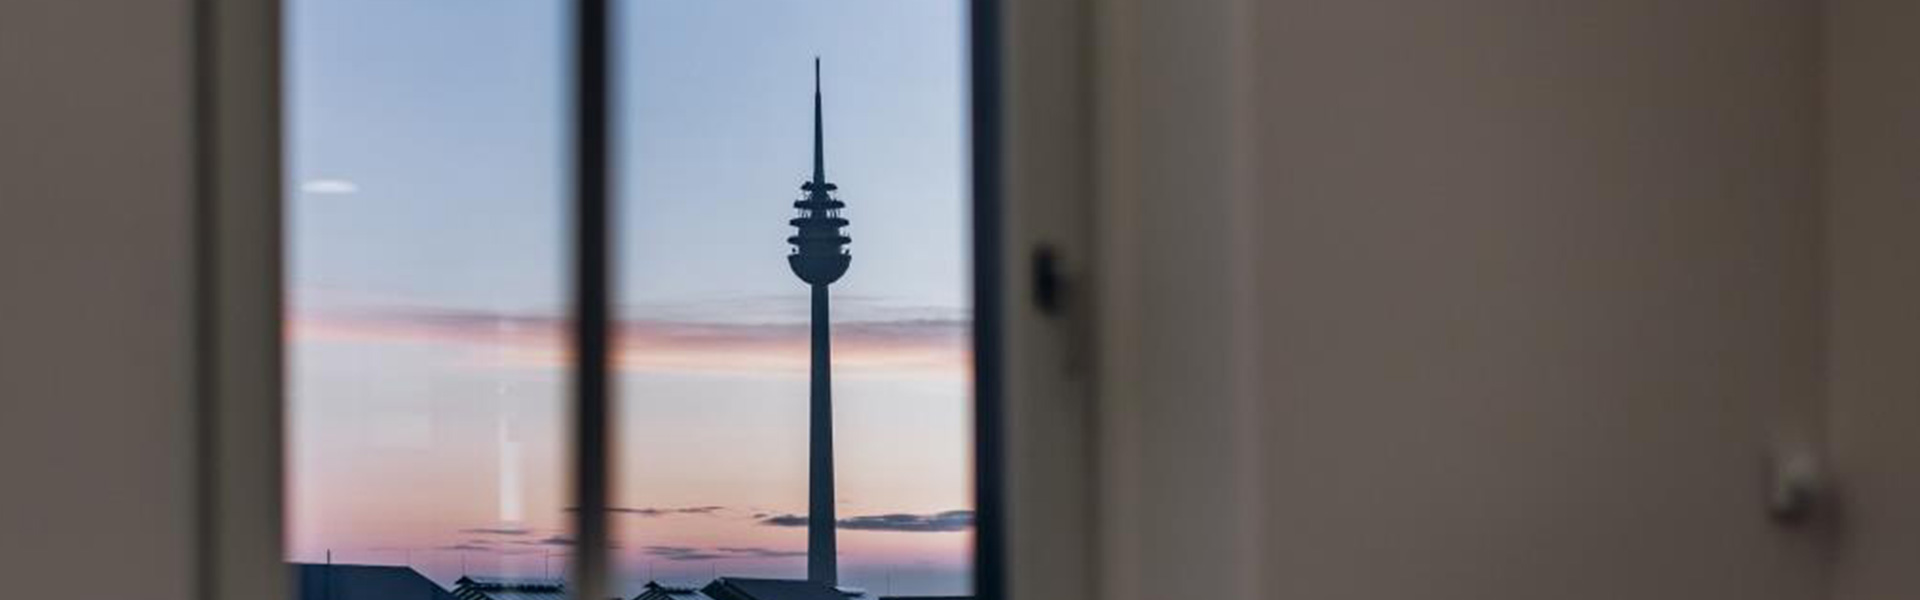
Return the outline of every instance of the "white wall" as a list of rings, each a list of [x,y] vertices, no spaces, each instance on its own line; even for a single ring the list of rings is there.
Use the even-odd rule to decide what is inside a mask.
[[[0,579],[16,597],[191,599],[194,563],[191,297],[191,51],[188,3],[183,0],[12,0],[0,3],[0,475]]]
[[[1825,565],[1818,531],[1776,528],[1761,510],[1762,459],[1773,445],[1818,442],[1819,286],[1816,81],[1818,5],[1795,0],[1457,0],[1274,0],[1256,3],[1258,301],[1265,458],[1266,597],[1314,599],[1668,598],[1702,600],[1812,599],[1824,596]]]
[[[1841,496],[1834,579],[1836,600],[1913,597],[1920,588],[1920,458],[1920,175],[1920,45],[1920,3],[1891,0],[1832,0],[1826,3],[1826,158],[1827,242],[1831,265],[1829,275],[1831,445]]]

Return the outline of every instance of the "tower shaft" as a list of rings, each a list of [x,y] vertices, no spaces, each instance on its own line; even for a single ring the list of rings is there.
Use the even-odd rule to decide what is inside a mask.
[[[831,387],[829,305],[827,284],[810,285],[812,294],[810,420],[810,446],[808,546],[808,580],[832,586],[837,584],[837,552]]]

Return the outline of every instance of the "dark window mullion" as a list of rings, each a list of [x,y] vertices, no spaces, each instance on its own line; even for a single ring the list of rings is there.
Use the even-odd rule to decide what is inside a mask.
[[[575,177],[574,268],[574,496],[575,558],[571,596],[577,599],[609,599],[610,563],[607,512],[612,467],[610,459],[611,399],[612,222],[609,130],[611,122],[609,0],[577,0],[575,8],[575,99],[574,162]]]

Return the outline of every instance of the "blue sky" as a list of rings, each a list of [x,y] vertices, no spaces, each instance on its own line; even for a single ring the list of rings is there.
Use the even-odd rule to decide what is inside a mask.
[[[766,517],[804,511],[805,289],[785,266],[787,219],[810,165],[812,59],[824,60],[827,169],[848,205],[854,265],[834,291],[841,517],[893,514],[931,515],[970,507],[968,446],[964,11],[958,0],[619,1],[619,256],[623,328],[621,500],[636,518],[616,523],[625,541],[619,555],[631,576],[696,579],[710,572],[798,577],[803,530],[765,525]],[[537,574],[565,564],[562,525],[564,393],[557,316],[565,302],[567,55],[564,2],[520,0],[297,0],[289,3],[287,56],[290,340],[290,528],[293,559],[412,563],[443,583],[465,570]],[[968,533],[843,530],[844,576],[853,583],[905,593],[964,592]]]
[[[852,211],[857,268],[835,289],[916,304],[957,306],[964,301],[964,23],[958,2],[928,0],[740,1],[669,0],[621,5],[621,147],[623,299],[634,304],[698,302],[707,297],[793,293],[785,267],[785,208],[809,169],[811,57],[825,61],[828,168]],[[403,292],[414,299],[458,306],[552,308],[560,304],[566,120],[564,3],[515,0],[305,1],[292,3],[289,83],[292,181],[349,180],[359,191],[331,204],[309,195],[294,211],[297,268],[304,285]],[[378,202],[378,219],[365,205]]]

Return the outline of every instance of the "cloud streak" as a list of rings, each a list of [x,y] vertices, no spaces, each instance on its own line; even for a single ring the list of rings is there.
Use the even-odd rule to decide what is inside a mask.
[[[474,360],[493,366],[559,367],[566,364],[567,321],[548,315],[424,309],[378,309],[347,311],[301,311],[289,318],[291,341],[340,341],[450,344],[471,347]],[[617,323],[616,367],[628,372],[782,372],[803,375],[808,367],[810,331],[806,322],[776,320],[744,322],[655,319],[628,319]],[[970,362],[968,346],[969,322],[958,316],[898,315],[880,318],[838,320],[833,325],[836,373],[914,370],[963,373]]]
[[[806,515],[786,514],[764,516],[760,521],[761,524],[770,526],[783,527],[805,527],[809,525],[808,517]]]
[[[642,550],[648,555],[670,561],[678,562],[712,560],[729,558],[729,555],[693,547],[657,545],[653,546],[647,546]]]
[[[719,547],[714,550],[737,557],[756,558],[791,558],[808,556],[805,550],[783,550],[760,547]]]
[[[846,530],[930,533],[935,532],[958,532],[972,529],[974,522],[974,510],[953,510],[928,514],[916,514],[898,513],[849,517],[838,521],[836,528]],[[778,527],[804,527],[808,525],[807,515],[781,514],[762,517],[759,522],[763,525]]]
[[[531,533],[530,529],[523,528],[501,527],[497,528],[491,527],[481,527],[479,528],[471,528],[458,530],[461,533],[487,535],[510,536],[523,536]]]
[[[359,192],[359,186],[353,181],[341,179],[318,178],[304,181],[300,187],[302,192],[310,194],[337,195],[353,194]]]
[[[612,513],[631,515],[650,518],[687,515],[712,515],[724,511],[724,506],[702,506],[671,508],[639,507],[612,507],[607,510]]]
[[[775,559],[805,557],[807,552],[798,550],[785,550],[762,547],[747,547],[729,546],[706,548],[683,546],[655,545],[643,547],[643,551],[648,555],[670,561],[680,562],[734,559]]]

